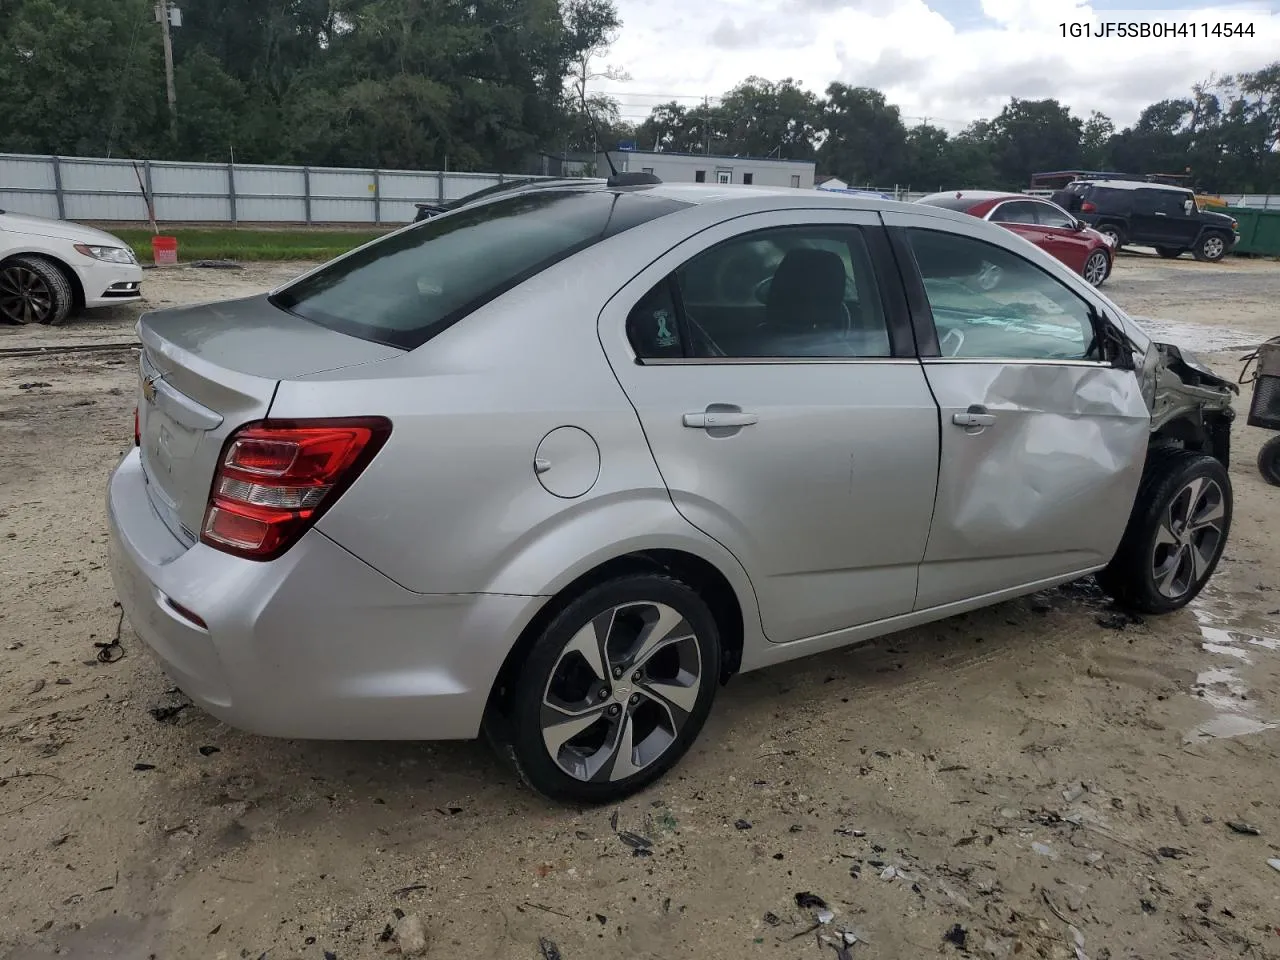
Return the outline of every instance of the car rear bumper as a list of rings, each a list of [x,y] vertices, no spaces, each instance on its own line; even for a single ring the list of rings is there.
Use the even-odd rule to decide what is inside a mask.
[[[476,737],[493,679],[509,649],[544,598],[500,595],[420,595],[403,589],[313,529],[282,558],[267,564],[235,558],[198,543],[190,548],[175,538],[152,507],[137,449],[123,459],[109,482],[110,573],[129,622],[169,676],[198,705],[229,725],[264,735],[316,739],[455,739]],[[181,612],[184,607],[206,623],[203,629]]]

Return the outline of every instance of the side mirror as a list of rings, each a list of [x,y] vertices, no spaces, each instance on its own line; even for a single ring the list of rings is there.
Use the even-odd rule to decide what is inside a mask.
[[[1079,220],[1074,220],[1074,230],[1078,232],[1084,230],[1088,226],[1084,222]]]

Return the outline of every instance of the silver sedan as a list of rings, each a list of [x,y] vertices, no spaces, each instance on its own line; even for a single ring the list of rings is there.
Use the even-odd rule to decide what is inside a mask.
[[[1123,603],[1149,613],[1176,611],[1199,593],[1221,556],[1231,522],[1229,386],[1175,347],[1154,343],[1116,305],[1035,246],[995,225],[943,209],[803,191],[595,182],[533,189],[464,206],[365,246],[263,297],[149,313],[138,323],[142,345],[136,441],[108,485],[113,579],[131,623],[175,682],[203,709],[236,727],[285,738],[468,739],[486,729],[532,787],[559,800],[602,803],[638,790],[674,765],[701,730],[719,684],[737,673],[843,646],[1093,574]],[[1000,266],[1001,284],[987,290],[979,280],[987,264]]]

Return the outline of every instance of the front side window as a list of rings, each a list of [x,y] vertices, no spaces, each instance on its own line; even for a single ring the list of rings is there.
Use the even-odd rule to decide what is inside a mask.
[[[467,314],[552,265],[608,237],[688,205],[647,194],[574,189],[523,193],[430,218],[332,263],[290,285],[271,298],[274,305],[310,321],[345,334],[406,349],[414,349]]]
[[[1062,229],[1073,229],[1076,224],[1074,218],[1055,205],[1047,203],[1036,203],[1035,208],[1036,220],[1039,225],[1051,228]]]
[[[911,229],[907,233],[926,289],[943,357],[1002,360],[1034,359],[1038,360],[1100,360],[1094,336],[1093,316],[1088,304],[1055,278],[1019,256],[1000,247],[962,235],[933,230]]]
[[[1135,192],[1135,213],[1147,215],[1159,215],[1171,217],[1186,217],[1184,202],[1191,195],[1173,191],[1148,189],[1140,189]]]
[[[679,349],[689,358],[843,358],[884,357],[891,355],[888,331],[868,249],[860,229],[854,227],[817,225],[757,231],[727,240],[698,255],[674,271],[675,289],[679,297],[685,339]],[[633,347],[641,358],[670,356],[681,329],[668,321],[672,306],[658,286],[633,310],[627,326]]]
[[[991,218],[994,222],[1007,223],[1036,224],[1036,204],[1025,201],[1009,201],[1000,204],[993,212]]]

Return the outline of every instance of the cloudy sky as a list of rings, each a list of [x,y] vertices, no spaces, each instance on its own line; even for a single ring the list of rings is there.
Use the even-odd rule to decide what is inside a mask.
[[[593,81],[593,88],[618,97],[626,120],[643,120],[651,105],[677,97],[687,106],[720,94],[753,73],[775,81],[789,76],[818,93],[834,80],[880,88],[912,124],[924,118],[954,132],[972,119],[995,116],[1010,96],[1059,99],[1083,117],[1096,108],[1123,126],[1132,122],[1145,105],[1166,97],[1187,95],[1192,84],[1217,74],[1254,70],[1280,58],[1280,11],[1280,0],[1245,0],[1214,4],[1193,0],[951,0],[715,0],[616,0],[625,27],[606,60],[631,74],[628,82]],[[1064,39],[1059,23],[1094,18],[1129,19],[1135,16],[1181,22],[1254,21],[1256,38],[1138,39]]]

